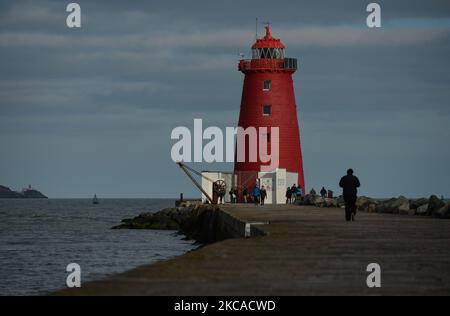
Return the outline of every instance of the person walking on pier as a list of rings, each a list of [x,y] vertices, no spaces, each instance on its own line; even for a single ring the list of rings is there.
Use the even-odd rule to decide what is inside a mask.
[[[290,203],[291,193],[291,188],[289,187],[287,187],[286,192],[286,204],[289,204]]]
[[[264,186],[262,186],[260,192],[260,204],[263,205],[264,205],[264,202],[267,196],[267,192]]]
[[[338,185],[343,189],[343,196],[345,203],[345,217],[347,221],[354,221],[355,219],[356,211],[357,189],[360,185],[360,181],[357,177],[353,175],[353,169],[347,169],[347,175],[342,177]]]
[[[219,204],[224,204],[224,197],[225,193],[223,192],[219,192],[218,195],[218,200]]]
[[[248,190],[247,187],[244,187],[243,191],[243,195],[244,203],[247,203],[248,194]]]
[[[234,192],[234,188],[231,188],[229,192],[230,198],[230,203],[233,203],[231,204],[235,203]]]
[[[323,186],[320,192],[322,198],[326,198],[327,191]]]
[[[256,204],[254,205],[258,205],[259,204],[260,194],[260,190],[258,186],[256,185],[255,185],[252,191],[253,201]]]
[[[297,188],[295,184],[293,184],[293,186],[291,188],[291,192],[290,203],[293,204],[295,203]]]

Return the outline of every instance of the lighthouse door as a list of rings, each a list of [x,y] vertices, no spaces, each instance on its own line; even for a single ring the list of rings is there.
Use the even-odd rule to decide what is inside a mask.
[[[276,190],[274,190],[274,186],[273,185],[275,182],[275,172],[265,173],[260,172],[259,174],[261,186],[260,187],[264,186],[266,190],[267,194],[267,198],[266,199],[265,204],[272,204],[276,203],[276,198],[275,200],[276,194]]]

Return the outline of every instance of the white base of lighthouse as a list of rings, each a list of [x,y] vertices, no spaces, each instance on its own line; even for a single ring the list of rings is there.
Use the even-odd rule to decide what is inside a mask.
[[[277,169],[272,172],[259,172],[258,176],[261,186],[264,185],[267,192],[267,198],[265,204],[286,204],[286,189],[297,182],[298,174],[293,172],[289,172],[285,169]]]
[[[267,197],[264,204],[286,204],[286,189],[296,183],[298,178],[298,174],[294,172],[289,172],[283,168],[279,168],[270,172],[255,172],[256,183],[247,183],[247,188],[249,196],[249,203],[251,203],[250,196],[254,185],[256,184],[260,187],[264,186],[267,192]],[[202,189],[207,192],[212,196],[213,194],[213,181],[222,180],[225,182],[227,190],[223,202],[227,203],[231,202],[230,197],[228,193],[230,189],[237,186],[237,184],[242,182],[239,176],[244,177],[246,175],[233,174],[232,172],[212,171],[202,171]],[[203,203],[208,202],[206,197],[203,193],[201,197]],[[242,190],[240,186],[238,190]]]

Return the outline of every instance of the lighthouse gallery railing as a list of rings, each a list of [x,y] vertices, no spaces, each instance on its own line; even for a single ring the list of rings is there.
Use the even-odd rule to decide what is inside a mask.
[[[275,59],[266,59],[254,59],[240,60],[239,65],[239,71],[258,70],[284,70],[297,71],[297,59],[293,58]]]

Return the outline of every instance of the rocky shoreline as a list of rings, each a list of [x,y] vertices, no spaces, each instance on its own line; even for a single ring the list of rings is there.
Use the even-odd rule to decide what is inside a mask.
[[[223,214],[217,205],[184,205],[177,207],[164,209],[154,213],[143,213],[133,218],[123,219],[121,224],[111,228],[114,229],[153,229],[176,230],[181,234],[185,235],[187,239],[196,241],[200,243],[205,244],[223,240],[230,238],[236,237],[227,227],[223,227]]]
[[[409,199],[403,196],[387,199],[375,199],[364,196],[358,197],[356,204],[358,211],[373,213],[381,213],[398,214],[414,216],[430,216],[436,218],[442,218],[446,219],[450,218],[450,201],[446,202],[434,195],[433,195],[428,198]],[[345,204],[344,200],[341,196],[336,198],[322,198],[321,196],[308,194],[305,197],[296,201],[296,205],[308,205],[320,207],[337,207],[344,208]]]

